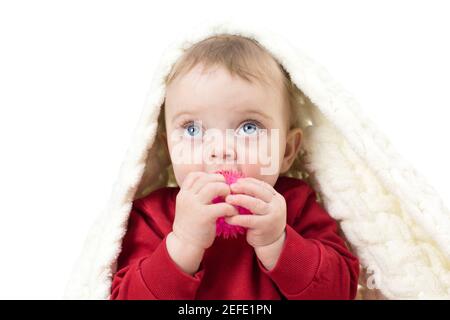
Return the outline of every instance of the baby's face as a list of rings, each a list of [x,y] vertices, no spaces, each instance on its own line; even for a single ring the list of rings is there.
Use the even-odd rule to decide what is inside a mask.
[[[165,105],[165,119],[167,144],[177,182],[180,186],[190,171],[200,171],[208,173],[223,169],[232,169],[241,171],[247,176],[259,179],[274,185],[283,167],[283,159],[285,153],[289,112],[285,99],[282,93],[281,75],[270,85],[265,85],[257,81],[250,83],[237,76],[232,77],[230,73],[222,67],[215,67],[205,71],[200,63],[188,73],[177,78],[167,87]]]

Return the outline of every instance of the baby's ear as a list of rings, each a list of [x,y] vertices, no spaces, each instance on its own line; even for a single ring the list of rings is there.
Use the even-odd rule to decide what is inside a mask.
[[[298,128],[293,128],[288,132],[286,140],[286,144],[285,153],[281,164],[280,173],[284,173],[289,170],[297,155],[300,149],[301,144],[303,135],[302,129]]]

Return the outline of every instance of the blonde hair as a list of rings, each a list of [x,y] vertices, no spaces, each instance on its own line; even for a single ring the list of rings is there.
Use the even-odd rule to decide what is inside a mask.
[[[288,104],[289,110],[289,129],[296,127],[304,127],[300,122],[303,120],[299,117],[299,104],[304,104],[306,99],[302,91],[292,82],[289,74],[279,62],[262,46],[257,41],[253,39],[237,35],[227,34],[219,34],[205,39],[193,45],[185,51],[181,58],[174,65],[170,73],[166,76],[165,81],[166,86],[170,84],[174,79],[189,72],[193,68],[201,63],[207,69],[214,66],[221,66],[230,72],[231,75],[236,75],[245,80],[251,82],[254,80],[259,81],[264,84],[270,84],[274,79],[274,67],[279,70],[281,75],[283,92],[284,97]]]

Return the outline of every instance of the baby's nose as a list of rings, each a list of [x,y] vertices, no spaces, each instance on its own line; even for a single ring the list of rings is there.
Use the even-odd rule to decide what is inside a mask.
[[[222,139],[213,140],[209,146],[210,153],[209,156],[209,160],[221,161],[222,160],[231,161],[236,160],[237,157],[235,149],[235,145],[233,137],[222,137]]]
[[[221,145],[218,143],[213,145],[212,149],[211,156],[212,159],[221,160],[221,159],[226,160],[235,160],[236,158],[236,153],[233,146],[228,143]]]
[[[214,159],[232,160],[236,160],[236,155],[235,151],[231,148],[214,148],[214,150],[211,154],[211,158]]]

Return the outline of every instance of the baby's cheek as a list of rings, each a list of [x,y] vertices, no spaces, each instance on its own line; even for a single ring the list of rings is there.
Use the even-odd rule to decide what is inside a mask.
[[[247,165],[248,167],[253,173],[261,168],[266,167],[266,174],[272,174],[276,175],[279,171],[280,165],[280,156],[279,139],[275,136],[267,136],[257,139],[249,139],[243,143],[238,144],[238,157],[239,163]]]
[[[259,140],[258,143],[248,143],[240,145],[238,149],[238,159],[242,169],[246,176],[249,176],[267,182],[273,186],[277,180],[280,170],[280,154],[277,147],[270,146],[270,139],[263,140]],[[277,141],[273,143],[279,143]],[[273,152],[275,148],[276,152]]]
[[[250,138],[249,137],[245,138],[242,138],[237,141],[236,149],[237,153],[237,157],[240,163],[253,164],[257,164],[262,165],[268,162],[268,158],[270,157],[271,149],[270,145],[265,140],[254,137]]]
[[[173,167],[173,169],[178,185],[181,185],[185,178],[190,172],[195,171],[202,171],[203,169],[202,158],[200,150],[194,143],[185,140],[181,140],[171,146],[170,151],[171,162]]]
[[[201,155],[199,151],[198,143],[191,140],[183,138],[173,142],[170,147],[170,157],[173,165],[183,165],[187,164],[188,165],[201,163]]]
[[[265,182],[273,186],[276,182],[278,178],[279,174],[279,170],[270,170],[270,174],[265,174],[263,170],[261,170],[263,167],[259,165],[254,165],[246,164],[241,167],[241,168],[245,176],[254,178]]]
[[[199,171],[203,171],[203,167],[198,165],[173,165],[173,168],[176,180],[179,186],[181,186],[183,181],[190,172]]]

